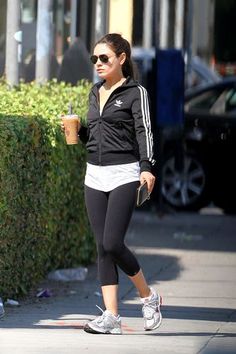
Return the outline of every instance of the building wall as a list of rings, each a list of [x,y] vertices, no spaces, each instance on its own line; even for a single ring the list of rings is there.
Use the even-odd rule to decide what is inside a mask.
[[[5,41],[6,23],[6,13],[7,5],[6,0],[0,0],[0,51],[3,51],[5,48]]]
[[[4,74],[5,62],[5,54],[6,30],[6,11],[7,5],[6,0],[0,0],[0,77]]]
[[[213,52],[214,25],[214,16],[215,0],[194,0],[193,4],[194,8],[193,25],[193,32],[192,49],[193,55],[198,55],[202,58],[207,62],[209,62]]]
[[[154,42],[154,33],[157,32],[155,43],[158,43],[159,28],[157,28],[160,24],[158,5],[162,2],[159,0],[152,0],[153,14],[156,18],[155,24],[155,30],[151,19],[145,18],[145,5],[147,5],[147,0],[108,0],[109,6],[109,18],[108,31],[121,33],[131,44],[135,46],[144,44],[144,32],[148,25],[152,27],[152,45]],[[209,62],[213,52],[214,24],[214,18],[215,0],[193,0],[194,9],[193,16],[193,28],[192,55],[198,55]],[[59,63],[62,59],[65,51],[69,45],[68,41],[70,28],[70,8],[71,0],[56,0],[54,3],[54,34],[55,38],[54,45],[54,50]],[[78,20],[77,33],[86,44],[88,51],[90,51],[94,42],[95,18],[95,8],[96,0],[80,0],[77,15]],[[6,5],[7,0],[0,0],[1,7],[0,16],[0,75],[4,67]],[[174,26],[175,22],[175,12],[176,0],[164,0],[169,3],[168,25],[167,29],[168,37],[168,48],[173,47],[175,30]],[[30,46],[35,50],[35,44],[24,32],[23,41],[23,60],[27,51]],[[29,12],[28,9],[32,9],[32,4],[36,4],[37,0],[18,0],[25,4],[23,8]],[[29,27],[30,23],[24,23],[26,12],[23,11],[22,18],[22,24]],[[35,37],[35,31],[30,30],[31,37]],[[34,26],[36,26],[36,13],[34,15]],[[184,0],[185,7],[189,0]]]
[[[132,41],[132,34],[133,12],[133,0],[110,0],[109,17],[109,31],[110,33],[114,32],[119,33],[130,42]]]

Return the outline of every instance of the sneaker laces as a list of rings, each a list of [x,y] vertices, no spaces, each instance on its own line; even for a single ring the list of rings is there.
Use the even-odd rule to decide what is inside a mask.
[[[155,299],[151,300],[147,301],[149,302],[144,303],[143,308],[142,307],[143,314],[145,318],[152,318],[153,313],[156,312],[157,312],[157,300]]]
[[[100,306],[96,305],[96,306],[102,313],[102,315],[98,316],[95,320],[100,323],[101,322],[106,318],[108,314],[112,315],[113,317],[117,317],[113,315],[110,311],[106,310],[104,311]]]
[[[100,307],[97,305],[95,306],[103,313],[95,319],[97,323],[98,321],[99,323],[103,321],[106,316],[106,311],[105,311]]]

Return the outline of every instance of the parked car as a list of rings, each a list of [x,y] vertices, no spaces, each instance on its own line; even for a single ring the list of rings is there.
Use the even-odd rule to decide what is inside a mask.
[[[200,208],[212,201],[218,206],[223,208],[227,212],[236,212],[236,174],[234,165],[236,150],[236,76],[230,78],[224,79],[217,83],[190,90],[185,95],[185,115],[183,135],[184,148],[183,151],[182,168],[176,166],[176,151],[173,150],[169,142],[165,148],[165,159],[162,170],[162,195],[165,201],[176,209],[195,210]]]
[[[222,77],[215,71],[210,68],[200,57],[194,56],[191,60],[190,65],[190,69],[186,78],[185,79],[185,87],[186,91],[193,87],[201,87],[206,84],[215,83],[220,81]],[[132,47],[132,58],[136,67],[137,77],[141,84],[148,89],[150,84],[150,77],[153,81],[153,72],[155,64],[155,48],[151,48],[147,49],[142,47]]]
[[[219,82],[222,78],[217,72],[213,70],[202,60],[197,56],[194,56],[191,61],[190,64],[190,70],[188,76],[185,81],[185,90],[187,93],[189,89],[190,90],[194,87],[202,87],[208,84],[215,83]]]

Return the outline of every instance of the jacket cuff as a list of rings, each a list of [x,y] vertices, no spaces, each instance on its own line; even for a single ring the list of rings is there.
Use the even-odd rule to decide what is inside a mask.
[[[140,173],[145,171],[150,172],[152,172],[152,167],[151,163],[147,160],[142,160],[144,161],[140,161]]]

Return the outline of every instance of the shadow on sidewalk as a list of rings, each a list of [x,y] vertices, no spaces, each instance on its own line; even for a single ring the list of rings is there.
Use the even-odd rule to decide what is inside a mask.
[[[101,313],[94,311],[94,307],[89,300],[90,304],[84,304],[84,307],[78,306],[76,310],[75,307],[69,307],[65,304],[64,308],[61,306],[56,308],[51,304],[45,304],[43,314],[39,309],[40,306],[33,311],[27,312],[27,306],[24,307],[24,312],[19,310],[16,312],[11,310],[9,313],[9,318],[6,322],[4,319],[0,320],[0,328],[11,328],[52,329],[82,329],[85,323]],[[163,321],[168,319],[174,320],[179,319],[183,320],[202,321],[224,322],[236,323],[236,316],[231,316],[235,313],[235,309],[212,308],[208,307],[176,306],[163,306]],[[120,310],[121,317],[125,317],[125,322],[129,318],[137,318],[141,319],[141,315],[140,306],[136,305],[122,305],[121,303]],[[181,332],[169,332],[165,333],[159,331],[155,332],[147,332],[145,333],[151,335],[174,336],[197,336],[195,335],[204,336],[215,334],[215,332],[201,332],[197,333],[189,332],[186,328]],[[236,337],[236,333],[224,333],[220,332],[218,336],[221,337]],[[17,320],[13,318],[17,315]]]

